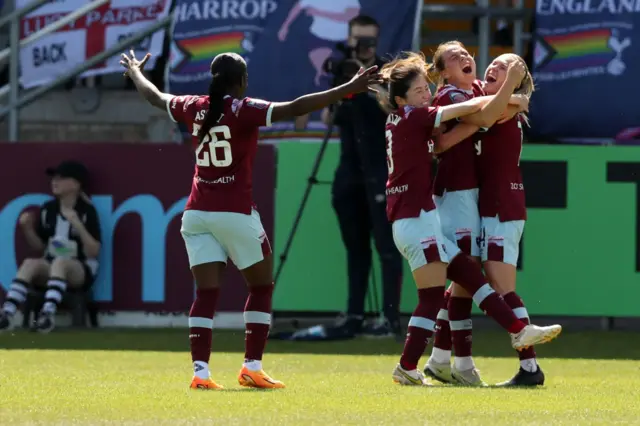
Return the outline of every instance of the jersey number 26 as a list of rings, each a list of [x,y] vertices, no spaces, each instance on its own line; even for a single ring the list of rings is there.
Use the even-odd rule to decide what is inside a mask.
[[[232,155],[230,142],[231,136],[230,128],[226,125],[213,127],[208,133],[210,138],[205,143],[200,143],[195,152],[197,165],[200,167],[229,167],[232,163]],[[193,135],[197,136],[201,125],[193,123]],[[222,139],[218,139],[218,134],[222,134]],[[220,150],[222,155],[219,157]]]

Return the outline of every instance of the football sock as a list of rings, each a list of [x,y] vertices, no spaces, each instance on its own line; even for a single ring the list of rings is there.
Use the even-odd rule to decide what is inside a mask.
[[[27,298],[28,290],[28,282],[18,279],[14,279],[10,286],[8,291],[5,297],[5,301],[2,307],[2,311],[7,315],[11,317],[15,314],[19,306],[23,304]]]
[[[47,290],[45,294],[45,302],[42,308],[43,313],[51,314],[55,314],[59,305],[62,301],[65,292],[67,288],[67,284],[66,280],[56,277],[51,277],[47,283]]]
[[[271,318],[272,296],[274,287],[272,283],[267,285],[249,287],[249,295],[245,306],[244,317],[246,331],[245,338],[245,361],[244,365],[251,370],[258,370],[262,369],[261,362],[268,336],[271,323]]]
[[[191,352],[194,370],[194,374],[198,377],[204,379],[208,378],[210,374],[208,365],[211,353],[213,320],[217,303],[219,292],[219,288],[207,288],[205,289],[196,289],[196,297],[192,305],[189,315],[189,335]]]
[[[460,371],[464,371],[469,370],[475,367],[473,360],[474,359],[470,356],[459,357],[456,355],[454,359],[454,364],[457,370]]]
[[[529,316],[526,308],[522,300],[516,292],[511,292],[504,295],[503,297],[505,301],[512,309],[516,317],[526,324],[530,324]],[[533,372],[537,370],[536,354],[533,347],[528,348],[517,352],[522,366],[526,371]]]
[[[452,339],[449,321],[448,308],[451,292],[448,290],[444,293],[443,304],[437,315],[435,331],[434,345],[431,356],[436,363],[445,363],[450,361],[451,357]]]
[[[194,375],[199,378],[202,379],[207,379],[210,377],[210,373],[209,366],[207,362],[200,361],[197,361],[193,362],[194,371]]]
[[[258,371],[262,370],[262,361],[258,360],[252,360],[250,361],[246,361],[244,362],[244,366],[251,371]]]
[[[419,302],[409,322],[404,349],[400,361],[400,366],[404,369],[410,371],[416,369],[420,358],[423,354],[428,343],[429,338],[433,336],[435,328],[437,315],[443,304],[444,294],[444,286],[418,289],[418,296]]]
[[[471,357],[472,353],[472,326],[471,313],[473,302],[471,298],[452,297],[449,302],[448,308],[449,314],[449,321],[451,329],[451,333],[456,361],[460,357]]]
[[[476,304],[506,330],[510,333],[519,333],[526,325],[516,317],[511,309],[505,302],[500,295],[493,290],[482,273],[480,266],[470,257],[460,252],[449,264],[447,270],[447,277],[451,280],[459,284],[469,293],[473,295],[472,298]]]

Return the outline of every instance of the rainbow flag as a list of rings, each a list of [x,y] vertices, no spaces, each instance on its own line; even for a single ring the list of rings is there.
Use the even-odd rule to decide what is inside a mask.
[[[219,53],[230,52],[242,54],[244,50],[242,44],[245,37],[244,32],[229,32],[227,33],[219,33],[201,37],[176,41],[177,46],[186,56],[174,69],[178,70],[182,73],[197,73],[208,72],[213,58]]]
[[[611,29],[598,29],[596,30],[584,31],[570,34],[544,37],[544,40],[550,49],[549,55],[548,64],[544,66],[544,71],[555,72],[560,72],[575,69],[597,66],[604,66],[615,57],[615,52],[609,47],[608,43],[611,36]]]

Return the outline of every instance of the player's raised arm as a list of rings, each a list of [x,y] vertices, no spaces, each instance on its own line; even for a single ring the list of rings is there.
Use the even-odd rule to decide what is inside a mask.
[[[272,121],[280,121],[307,114],[314,111],[319,110],[332,104],[337,102],[351,94],[374,90],[370,87],[382,83],[382,78],[377,72],[377,66],[373,66],[365,70],[361,69],[355,77],[349,82],[326,91],[305,95],[290,102],[278,103],[273,104]]]
[[[140,94],[153,106],[166,111],[167,102],[174,97],[170,94],[161,92],[157,87],[146,78],[142,72],[146,63],[151,56],[148,52],[142,60],[136,59],[133,49],[130,52],[131,57],[130,57],[123,53],[120,63],[126,70],[124,74],[132,80]]]
[[[460,103],[439,107],[441,116],[440,122],[444,122],[447,121],[479,112],[486,101],[480,97],[481,98],[474,98]]]
[[[434,139],[435,145],[435,152],[440,153],[446,151],[481,129],[485,130],[499,120],[501,122],[508,120],[528,106],[528,102],[524,103],[521,99],[521,95],[511,95],[509,99],[509,103],[505,111],[489,124],[481,116],[484,107],[492,103],[495,103],[496,95],[493,95],[474,98],[468,102],[475,104],[476,109],[480,104],[480,109],[476,112],[469,115],[459,116],[463,122],[457,125],[451,130],[441,135]],[[447,121],[449,114],[456,114],[459,112],[451,107],[453,107],[465,104],[461,103],[440,107],[443,109],[441,121]],[[448,110],[446,115],[444,108]],[[504,100],[498,99],[499,103]]]

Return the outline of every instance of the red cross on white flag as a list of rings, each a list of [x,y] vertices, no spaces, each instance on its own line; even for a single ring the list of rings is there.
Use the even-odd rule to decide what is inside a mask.
[[[169,10],[170,0],[113,0],[89,12],[77,20],[55,32],[40,39],[21,49],[20,55],[21,75],[21,82],[24,87],[28,88],[44,84],[68,71],[119,42],[124,38],[143,30],[154,22],[165,17]],[[91,0],[55,0],[25,16],[21,21],[21,38],[26,37],[87,4]],[[152,61],[161,54],[164,35],[164,31],[159,31],[136,47],[137,54],[142,57],[146,52],[152,52]],[[118,55],[83,74],[85,76],[121,72]],[[31,0],[17,0],[18,8],[24,7]],[[151,62],[146,66],[150,69],[155,64]]]

